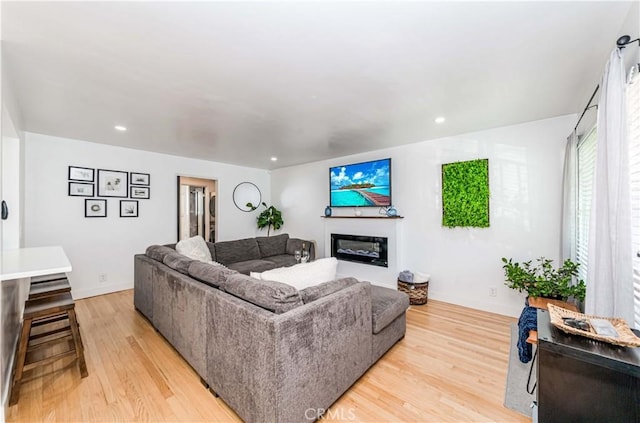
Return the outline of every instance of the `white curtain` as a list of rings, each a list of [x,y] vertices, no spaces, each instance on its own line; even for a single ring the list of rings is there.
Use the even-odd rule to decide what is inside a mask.
[[[620,50],[616,49],[612,53],[605,69],[600,86],[600,98],[598,104],[597,135],[597,150],[593,204],[591,212],[589,235],[587,281],[587,291],[585,307],[587,313],[604,316],[620,317],[633,324],[633,297],[630,188],[629,181],[628,145],[626,137],[626,114],[624,61]]]
[[[577,144],[578,138],[575,130],[568,136],[565,152],[563,179],[562,217],[561,240],[561,259],[563,262],[568,259],[574,262],[577,260],[576,255],[576,222],[577,172]]]

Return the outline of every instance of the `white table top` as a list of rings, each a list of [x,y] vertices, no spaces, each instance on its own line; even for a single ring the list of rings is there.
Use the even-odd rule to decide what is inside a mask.
[[[2,252],[2,264],[0,278],[2,281],[50,274],[70,272],[73,268],[61,246],[51,246],[49,247],[21,248],[22,249],[9,250]]]

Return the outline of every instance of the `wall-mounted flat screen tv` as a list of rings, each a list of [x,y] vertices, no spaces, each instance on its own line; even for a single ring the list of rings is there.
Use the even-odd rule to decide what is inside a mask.
[[[334,167],[330,168],[330,207],[386,207],[391,205],[391,158]]]

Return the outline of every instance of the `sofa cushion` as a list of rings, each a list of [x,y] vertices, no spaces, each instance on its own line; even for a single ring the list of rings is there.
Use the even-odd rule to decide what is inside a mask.
[[[262,272],[268,270],[273,269],[277,266],[273,262],[264,260],[257,259],[255,260],[250,260],[233,263],[228,264],[228,268],[235,270],[240,273],[247,275],[251,272]]]
[[[213,260],[211,256],[210,252],[204,239],[202,236],[195,236],[190,238],[179,241],[176,245],[176,251],[194,260],[197,260],[205,262],[211,261]]]
[[[377,334],[386,327],[399,316],[406,311],[409,306],[409,297],[405,294],[392,289],[371,285],[372,314],[372,319],[373,333]]]
[[[293,287],[279,282],[258,280],[242,274],[235,274],[227,277],[222,287],[226,292],[253,304],[278,314],[284,313],[303,304],[299,292]]]
[[[300,293],[303,303],[307,304],[318,299],[339,291],[354,284],[358,283],[358,280],[352,277],[347,277],[323,283],[300,290]]]
[[[217,261],[225,265],[250,260],[257,260],[261,258],[259,248],[255,238],[218,242],[214,244],[215,248],[216,261]]]
[[[170,253],[174,253],[176,251],[166,246],[158,245],[150,245],[146,250],[145,254],[150,258],[158,261],[163,262],[165,256]]]
[[[311,286],[330,281],[335,279],[337,267],[337,259],[334,257],[320,259],[314,262],[298,264],[294,266],[283,268],[279,268],[263,272],[260,279],[275,281],[288,284],[300,290]]]
[[[286,254],[286,249],[287,241],[289,238],[289,234],[283,234],[279,235],[266,237],[257,237],[256,240],[259,247],[260,253],[262,258],[285,254]]]
[[[286,267],[294,265],[297,263],[295,258],[293,255],[283,254],[281,255],[277,255],[264,258],[263,260],[268,261],[274,263],[274,268]]]
[[[210,286],[217,288],[221,286],[229,275],[239,273],[236,271],[225,267],[219,264],[212,264],[194,260],[189,264],[188,271],[189,276]]]
[[[174,251],[170,253],[166,254],[163,260],[164,264],[177,271],[184,274],[188,274],[188,269],[190,264],[193,260],[185,256]]]

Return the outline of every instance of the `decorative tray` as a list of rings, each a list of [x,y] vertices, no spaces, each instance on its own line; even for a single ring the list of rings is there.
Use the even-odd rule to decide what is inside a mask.
[[[592,339],[616,345],[628,347],[640,347],[640,338],[633,333],[627,323],[622,318],[608,318],[589,315],[572,311],[551,304],[547,304],[551,323],[559,329],[567,333],[583,336]],[[608,321],[613,327],[617,333],[617,336],[608,336],[596,333],[591,323],[588,322],[592,319]],[[588,330],[580,329],[569,325],[565,323],[565,319],[570,319],[587,322]]]

